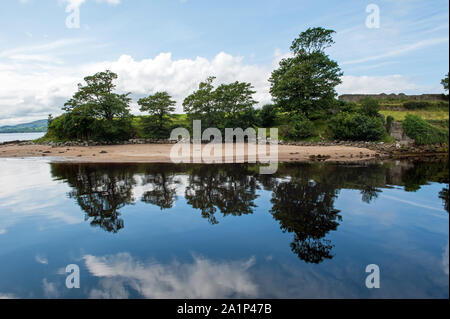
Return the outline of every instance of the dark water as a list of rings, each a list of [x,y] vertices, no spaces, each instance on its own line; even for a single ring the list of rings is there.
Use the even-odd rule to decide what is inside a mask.
[[[280,166],[277,175],[259,175],[258,167],[253,165],[90,165],[51,163],[30,159],[26,160],[0,160],[0,297],[23,298],[234,298],[242,297],[309,298],[449,298],[449,265],[448,162],[390,162],[367,165],[287,164]],[[66,289],[66,267],[69,263],[80,266],[80,289]],[[368,264],[377,264],[380,270],[380,289],[368,289],[365,284]]]

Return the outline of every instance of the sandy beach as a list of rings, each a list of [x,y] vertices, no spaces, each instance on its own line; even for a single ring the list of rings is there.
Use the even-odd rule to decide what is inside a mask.
[[[80,162],[115,163],[172,163],[170,154],[173,144],[143,144],[119,145],[76,147],[72,146],[66,147],[54,147],[46,145],[30,145],[8,144],[6,145],[0,145],[0,158],[15,158],[48,157],[54,158],[59,161]],[[310,161],[312,156],[321,157],[321,160],[345,162],[351,162],[375,157],[376,152],[370,149],[347,146],[302,146],[278,145],[278,162],[290,162],[297,161],[299,162]],[[248,162],[248,150],[246,145],[244,145],[245,154],[244,161]],[[192,159],[192,151],[190,162],[199,162]],[[218,158],[209,156],[210,160]],[[269,155],[269,148],[267,145],[267,152]],[[222,150],[226,146],[222,144]],[[207,145],[203,145],[203,150]],[[234,156],[233,161],[237,161]]]

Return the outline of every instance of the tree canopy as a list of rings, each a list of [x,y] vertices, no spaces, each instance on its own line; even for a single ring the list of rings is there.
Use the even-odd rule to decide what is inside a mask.
[[[271,85],[270,91],[276,103],[282,110],[287,112],[304,113],[309,117],[313,111],[325,109],[331,105],[332,101],[336,95],[335,88],[341,81],[342,73],[337,63],[329,58],[323,51],[333,43],[331,35],[335,32],[332,30],[326,30],[322,28],[313,28],[302,32],[298,38],[293,41],[291,49],[294,56],[281,60],[278,70],[273,71],[270,79]]]
[[[161,134],[164,127],[170,121],[169,116],[175,109],[176,103],[167,92],[158,92],[153,95],[138,100],[138,105],[141,105],[140,110],[144,112],[148,112],[152,116],[152,120],[154,120],[154,125]]]

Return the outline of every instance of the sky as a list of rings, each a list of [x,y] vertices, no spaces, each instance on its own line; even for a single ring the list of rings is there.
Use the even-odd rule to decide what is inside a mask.
[[[117,87],[118,92],[133,92],[132,113],[139,114],[136,99],[160,91],[168,91],[177,102],[177,113],[182,113],[182,100],[198,87],[199,82],[212,75],[217,77],[216,84],[238,81],[251,82],[257,92],[254,97],[262,105],[271,102],[269,78],[281,59],[288,56],[291,42],[304,30],[318,26],[335,30],[335,44],[326,51],[330,57],[338,62],[343,72],[342,84],[337,87],[337,94],[378,93],[404,93],[409,94],[444,93],[440,81],[449,70],[449,0],[348,0],[344,1],[256,0],[1,0],[0,7],[0,125],[9,125],[47,118],[48,114],[59,115],[64,102],[71,97],[85,76],[109,69],[118,74]]]

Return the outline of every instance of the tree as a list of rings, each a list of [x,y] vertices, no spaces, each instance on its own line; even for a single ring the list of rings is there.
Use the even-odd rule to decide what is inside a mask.
[[[255,92],[251,84],[244,82],[236,82],[228,84],[221,84],[215,89],[213,85],[214,77],[208,77],[205,82],[201,82],[197,91],[186,97],[183,103],[184,110],[191,119],[202,120],[202,125],[206,127],[215,127],[219,128],[232,127],[247,127],[254,122],[256,115],[253,106],[258,103],[252,97]]]
[[[276,107],[272,104],[266,104],[260,109],[258,113],[259,121],[259,125],[264,128],[269,128],[273,126],[275,122],[277,115]]]
[[[132,100],[128,97],[130,93],[122,94],[114,93],[115,85],[113,81],[117,79],[117,74],[108,70],[84,78],[86,85],[78,84],[78,91],[74,94],[72,98],[65,103],[63,110],[66,111],[64,130],[67,138],[73,138],[75,134],[77,138],[106,140],[127,139],[132,135],[131,116],[129,112],[129,105]]]
[[[70,112],[79,107],[88,107],[95,118],[111,121],[115,118],[121,118],[129,115],[129,104],[131,100],[129,97],[130,93],[123,94],[119,94],[112,92],[117,86],[112,82],[117,79],[118,75],[108,70],[84,78],[86,85],[78,84],[78,90],[69,101],[66,102],[63,110]]]
[[[445,91],[449,91],[449,74],[448,72],[445,78],[441,80],[441,84],[443,85]]]
[[[336,95],[335,88],[341,81],[342,73],[337,63],[329,58],[323,51],[333,43],[331,35],[335,32],[332,30],[326,30],[322,28],[313,28],[301,33],[299,37],[292,42],[291,50],[294,56],[281,60],[279,68],[273,72],[269,80],[271,84],[270,92],[273,96],[274,100],[283,111],[296,113],[303,112],[309,119],[313,112],[330,108],[333,100]]]
[[[330,46],[335,43],[331,35],[336,32],[332,30],[327,30],[320,27],[310,28],[300,34],[299,38],[295,39],[292,44],[290,49],[293,53],[298,54],[303,51],[309,54],[316,52],[323,52],[325,48],[331,47]]]
[[[51,126],[50,125],[54,119],[51,113],[50,115],[49,113],[47,121],[47,126]]]
[[[253,106],[258,103],[258,102],[253,99],[253,94],[257,92],[252,90],[253,86],[249,83],[236,81],[236,82],[229,84],[220,84],[214,92],[214,101],[218,110],[221,110],[225,116],[223,123],[222,121],[223,128],[228,127],[240,127],[245,129],[253,124],[256,116]]]
[[[217,122],[216,119],[218,115],[219,111],[215,102],[214,95],[214,87],[212,83],[215,79],[215,77],[208,77],[205,81],[200,83],[198,90],[193,92],[192,94],[185,98],[183,102],[183,106],[184,112],[186,112],[191,119],[202,120],[207,127],[212,127],[212,124]]]
[[[174,105],[176,105],[176,102],[172,100],[170,95],[166,92],[158,92],[153,95],[138,100],[138,104],[141,106],[140,110],[144,112],[149,112],[152,117],[152,122],[155,123],[150,126],[155,126],[160,136],[165,132],[165,124],[170,121],[169,116],[171,112],[175,111]]]
[[[361,113],[362,113],[370,117],[375,117],[379,116],[380,105],[378,100],[371,98],[365,98],[361,100]]]

